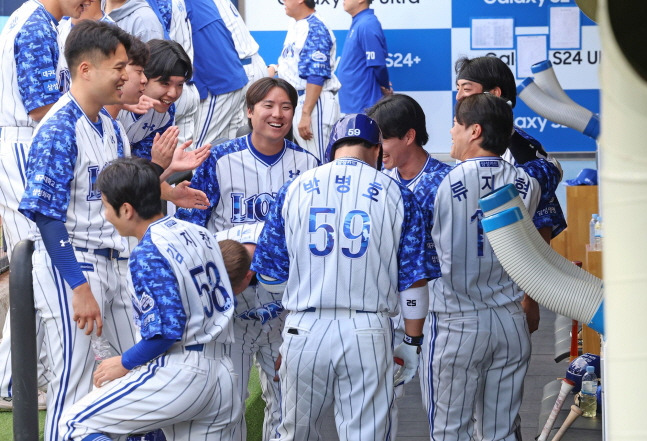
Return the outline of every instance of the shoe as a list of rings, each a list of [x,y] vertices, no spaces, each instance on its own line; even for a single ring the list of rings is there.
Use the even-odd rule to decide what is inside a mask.
[[[13,411],[13,407],[12,398],[2,397],[0,400],[0,411]],[[39,411],[46,410],[46,393],[39,390],[38,395],[37,407]]]

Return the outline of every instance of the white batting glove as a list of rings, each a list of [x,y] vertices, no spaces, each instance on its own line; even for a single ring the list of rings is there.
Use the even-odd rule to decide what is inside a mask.
[[[403,384],[405,384],[412,380],[418,368],[419,360],[419,354],[421,350],[421,346],[411,345],[403,342],[394,349],[394,361],[401,366],[397,371],[394,377],[394,387]]]

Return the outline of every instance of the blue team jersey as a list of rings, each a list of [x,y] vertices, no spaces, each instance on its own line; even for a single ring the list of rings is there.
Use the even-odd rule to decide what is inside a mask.
[[[395,314],[398,308],[397,292],[408,289],[415,281],[432,277],[431,264],[422,214],[413,194],[407,189],[362,161],[348,158],[341,158],[307,172],[282,186],[273,204],[258,242],[251,268],[264,275],[288,282],[283,297],[284,307],[291,311],[302,311],[309,308],[336,308],[383,312]]]
[[[136,323],[140,329],[142,338],[150,339],[156,336],[181,341],[184,345],[203,344],[215,340],[225,343],[233,341],[233,333],[230,324],[234,308],[234,299],[218,244],[211,234],[199,226],[164,216],[151,224],[139,243],[132,251],[129,262],[130,274],[134,290],[133,304]]]
[[[194,49],[194,53],[205,55],[194,57],[194,71],[193,80],[199,92],[201,100],[207,98],[209,92],[213,95],[218,95],[238,90],[247,84],[248,80],[247,76],[236,51],[232,36],[221,17],[219,12],[213,0],[192,0],[186,2],[187,14],[191,23]]]
[[[253,146],[250,134],[212,147],[211,154],[196,170],[191,182],[191,187],[203,191],[211,203],[207,209],[178,209],[176,216],[181,219],[189,221],[205,227],[215,233],[242,223],[253,223],[263,221],[277,192],[286,181],[318,165],[318,161],[315,156],[286,139],[282,153],[269,164],[257,151]]]
[[[131,112],[125,110],[121,110],[118,115],[118,119],[123,125],[131,145],[131,155],[150,160],[153,141],[156,134],[162,135],[166,130],[174,124],[174,119],[176,108],[173,102],[166,113],[160,113],[151,108],[146,114],[142,115]]]
[[[374,73],[373,66],[386,66],[386,60],[388,53],[385,37],[380,23],[372,9],[366,9],[353,16],[351,27],[345,41],[337,72],[338,77],[343,86],[339,91],[340,109],[342,113],[362,113],[378,101],[383,95]]]
[[[57,75],[59,52],[57,40],[57,21],[38,1],[32,0],[26,2],[13,13],[3,28],[0,40],[0,58],[2,62],[2,99],[0,103],[0,127],[20,127],[35,126],[36,124],[27,114],[33,110],[43,106],[55,103],[61,97]]]
[[[129,154],[128,143],[118,124],[104,111],[99,113],[100,130],[89,120],[71,94],[67,93],[55,104],[38,127],[33,138],[27,166],[25,191],[18,210],[32,221],[37,213],[64,222],[73,246],[85,248],[112,248],[125,251],[125,244],[112,225],[106,220],[100,193],[96,187],[96,179],[103,168],[118,157]]]

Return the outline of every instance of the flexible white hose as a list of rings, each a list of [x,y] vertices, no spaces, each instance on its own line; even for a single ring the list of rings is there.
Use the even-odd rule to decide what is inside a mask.
[[[517,87],[517,94],[533,111],[549,120],[566,126],[574,129],[596,140],[599,135],[599,118],[589,110],[575,103],[567,104],[552,97],[537,86],[532,78],[527,78]]]
[[[565,104],[578,106],[567,94],[566,94],[558,80],[554,70],[552,64],[548,59],[531,66],[531,70],[534,76],[534,82],[539,88],[553,98]]]
[[[603,285],[602,280],[576,266],[553,250],[543,239],[534,225],[514,186],[510,184],[479,200],[484,213],[482,226],[495,253],[505,270],[524,292],[539,303],[555,312],[588,324],[597,331],[603,333],[602,314]]]

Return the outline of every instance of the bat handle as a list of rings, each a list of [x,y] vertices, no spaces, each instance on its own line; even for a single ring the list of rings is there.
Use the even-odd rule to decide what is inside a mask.
[[[556,434],[552,441],[559,441],[570,426],[578,417],[582,415],[582,411],[577,405],[572,405],[571,410],[569,414],[559,430]]]

